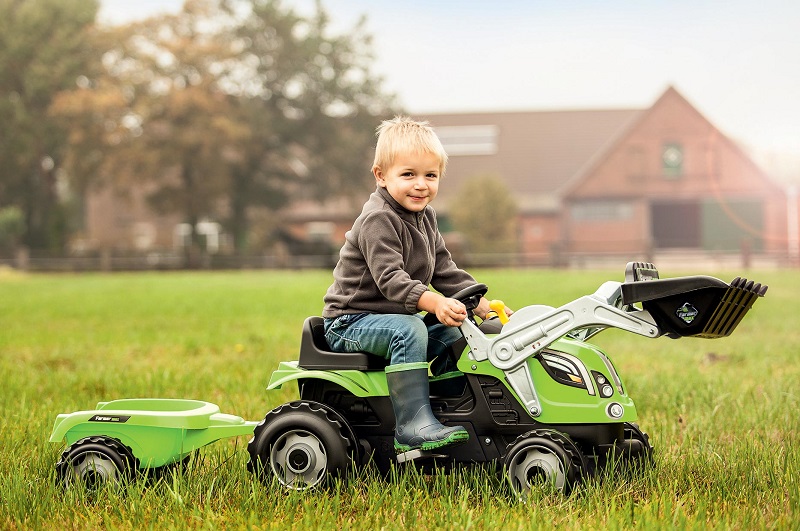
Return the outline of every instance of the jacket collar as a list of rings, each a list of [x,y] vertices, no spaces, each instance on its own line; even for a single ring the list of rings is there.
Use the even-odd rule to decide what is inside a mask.
[[[406,209],[392,197],[386,188],[378,186],[375,192],[403,219],[410,222],[418,222],[425,214],[429,206],[427,206],[421,212],[415,213]]]

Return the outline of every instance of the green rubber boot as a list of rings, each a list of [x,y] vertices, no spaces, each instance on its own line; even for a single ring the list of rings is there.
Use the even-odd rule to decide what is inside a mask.
[[[390,366],[386,369],[387,382],[396,420],[394,447],[397,452],[405,452],[416,449],[432,450],[465,442],[470,436],[462,426],[443,426],[433,414],[430,405],[427,363],[409,363]]]

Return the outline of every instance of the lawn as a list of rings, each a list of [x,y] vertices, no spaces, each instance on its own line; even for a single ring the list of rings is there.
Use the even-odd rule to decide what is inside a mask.
[[[217,403],[223,411],[256,421],[272,408],[297,396],[296,387],[267,392],[264,385],[280,360],[296,359],[303,319],[319,312],[331,272],[314,271],[48,275],[29,275],[0,270],[0,529],[123,529],[206,528],[423,529],[646,528],[798,529],[800,520],[800,271],[757,271],[744,274],[771,286],[733,335],[721,340],[646,338],[611,330],[593,338],[613,359],[638,407],[640,424],[655,446],[655,467],[638,474],[607,474],[590,480],[569,497],[546,492],[534,493],[526,504],[517,502],[489,469],[468,469],[428,477],[407,469],[386,479],[369,469],[323,490],[297,493],[256,481],[246,469],[246,437],[217,442],[205,448],[185,472],[162,482],[137,481],[121,490],[108,489],[92,496],[56,487],[54,466],[64,446],[47,442],[56,414],[93,408],[98,401],[129,397],[195,398]],[[621,280],[621,271],[480,270],[474,274],[513,309],[532,304],[560,305],[595,290],[604,280]],[[729,282],[738,272],[716,272],[712,274]],[[666,277],[688,272],[663,272]]]

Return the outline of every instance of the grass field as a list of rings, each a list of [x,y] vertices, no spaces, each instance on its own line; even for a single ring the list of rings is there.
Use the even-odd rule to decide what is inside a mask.
[[[655,468],[638,475],[609,474],[590,480],[569,497],[535,492],[527,503],[518,503],[491,471],[476,468],[428,477],[408,470],[385,480],[373,471],[362,472],[323,491],[296,493],[258,482],[246,470],[246,436],[207,446],[187,471],[166,482],[136,482],[121,490],[107,489],[92,497],[55,487],[54,465],[64,446],[47,442],[56,414],[93,408],[97,401],[128,397],[198,398],[219,404],[222,411],[256,421],[278,404],[296,398],[296,388],[267,392],[264,385],[280,360],[296,359],[302,319],[321,311],[321,299],[331,277],[329,272],[243,272],[40,276],[0,272],[0,529],[163,529],[170,528],[457,529],[612,529],[645,528],[800,529],[800,272],[764,271],[744,274],[771,287],[731,337],[719,340],[652,340],[612,330],[593,338],[613,358],[637,404],[641,424],[655,446]],[[473,272],[513,309],[533,303],[557,306],[595,290],[603,280],[620,280],[621,272],[483,271]],[[715,272],[714,276],[730,281],[736,274]]]

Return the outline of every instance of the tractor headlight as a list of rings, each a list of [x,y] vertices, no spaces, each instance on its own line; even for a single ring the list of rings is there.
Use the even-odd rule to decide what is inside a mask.
[[[601,373],[597,371],[592,371],[592,375],[596,381],[601,397],[608,398],[612,396],[614,392],[614,388],[609,382],[607,378]]]

